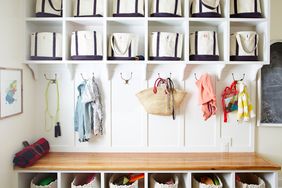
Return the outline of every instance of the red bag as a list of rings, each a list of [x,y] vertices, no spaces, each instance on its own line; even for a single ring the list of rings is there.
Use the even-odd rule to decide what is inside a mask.
[[[227,120],[227,114],[230,112],[238,110],[238,93],[239,93],[236,87],[237,83],[237,81],[235,81],[231,84],[230,88],[229,86],[225,88],[222,94],[222,104],[224,115],[224,121],[226,124]]]
[[[16,166],[22,167],[26,167],[31,166],[36,162],[42,157],[48,153],[49,153],[50,149],[49,143],[45,138],[41,138],[36,142],[34,144],[30,145],[26,142],[27,144],[27,146],[19,152],[15,154],[15,156],[13,162]]]

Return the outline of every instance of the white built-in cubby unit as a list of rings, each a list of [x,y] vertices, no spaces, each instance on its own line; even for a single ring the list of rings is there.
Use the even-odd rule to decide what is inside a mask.
[[[75,65],[86,64],[94,64],[100,63],[105,65],[108,70],[111,64],[138,63],[142,63],[146,67],[149,64],[167,64],[170,62],[162,61],[148,61],[148,52],[149,46],[148,39],[149,33],[155,31],[166,31],[183,33],[184,37],[183,54],[181,60],[176,64],[183,64],[188,66],[191,64],[220,64],[224,65],[237,64],[255,64],[259,65],[268,64],[270,51],[269,45],[270,37],[269,20],[270,0],[261,0],[263,18],[256,19],[242,18],[230,18],[229,14],[230,4],[230,0],[220,0],[222,16],[221,18],[193,18],[190,14],[190,7],[192,0],[181,0],[183,17],[173,18],[163,18],[150,17],[151,7],[153,0],[145,0],[144,6],[145,12],[145,17],[127,18],[112,17],[112,0],[104,1],[104,12],[103,17],[90,18],[84,17],[81,18],[73,17],[73,0],[63,0],[63,16],[59,18],[35,18],[35,8],[36,0],[24,0],[25,38],[26,38],[25,61],[34,72],[37,78],[37,67],[41,64],[64,64],[71,69],[78,67]],[[70,61],[70,43],[71,33],[77,30],[95,30],[103,33],[103,60],[99,61]],[[29,59],[30,53],[30,34],[37,31],[46,31],[61,32],[63,36],[63,57],[61,61],[32,61]],[[140,38],[139,43],[139,54],[145,56],[145,61],[135,62],[137,61],[107,61],[108,37],[112,32],[132,32],[138,34]],[[213,30],[218,32],[219,49],[220,55],[220,60],[215,62],[189,61],[189,34],[198,30]],[[259,45],[259,62],[246,62],[230,61],[229,55],[230,43],[230,36],[233,32],[245,30],[258,31],[260,40]],[[219,72],[224,71],[220,65]],[[147,70],[145,67],[144,74],[147,75]],[[70,73],[76,72],[70,69]],[[185,70],[185,65],[181,67]]]
[[[100,188],[109,188],[109,181],[111,176],[115,174],[121,175],[119,174],[138,173],[144,173],[144,179],[138,181],[138,188],[154,188],[150,186],[150,176],[155,173],[160,179],[162,176],[166,177],[170,176],[177,175],[179,182],[178,188],[193,188],[193,178],[199,176],[210,174],[216,174],[220,179],[222,183],[224,188],[236,188],[235,183],[235,177],[237,173],[243,175],[247,173],[255,174],[259,177],[265,181],[266,188],[278,188],[277,176],[277,172],[267,171],[254,171],[250,172],[242,171],[186,171],[159,172],[157,171],[149,172],[138,171],[132,172],[126,172],[122,171],[116,172],[100,172],[102,171],[95,172],[85,171],[87,172],[75,171],[42,172],[17,171],[17,184],[18,184],[17,188],[30,188],[30,183],[33,177],[37,175],[48,175],[57,176],[57,188],[70,188],[73,180],[76,175],[83,176],[94,173],[96,174],[95,178],[97,178],[98,184]]]

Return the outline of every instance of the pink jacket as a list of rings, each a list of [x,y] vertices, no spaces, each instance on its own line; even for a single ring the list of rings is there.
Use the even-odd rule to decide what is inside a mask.
[[[196,84],[198,88],[199,92],[199,103],[201,106],[202,111],[204,120],[206,120],[211,117],[211,116],[216,114],[217,109],[216,104],[216,96],[214,92],[213,85],[212,87],[211,79],[210,75],[206,74],[203,74],[200,79],[196,81]]]

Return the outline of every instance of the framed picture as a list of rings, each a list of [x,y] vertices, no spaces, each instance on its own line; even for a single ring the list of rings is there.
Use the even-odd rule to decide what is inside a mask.
[[[260,101],[260,105],[258,114],[259,116],[258,121],[258,125],[268,127],[282,127],[282,97],[282,40],[276,40],[271,42],[270,55],[270,64],[263,67],[260,72],[258,91],[260,91],[258,97]]]
[[[0,115],[0,119],[2,119],[17,115],[23,113],[23,80],[22,69],[2,68],[0,68]]]

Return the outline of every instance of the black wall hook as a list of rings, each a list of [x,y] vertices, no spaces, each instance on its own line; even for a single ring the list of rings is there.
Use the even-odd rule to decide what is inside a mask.
[[[194,73],[195,80],[198,80],[197,75],[197,73]]]
[[[233,82],[234,81],[243,81],[245,78],[245,73],[244,73],[242,78],[238,80],[235,79],[234,73],[232,73]]]
[[[129,82],[132,78],[133,73],[131,71],[131,76],[127,79],[124,78],[122,74],[123,73],[120,73],[121,79],[125,81],[124,82],[126,85],[130,83]]]

